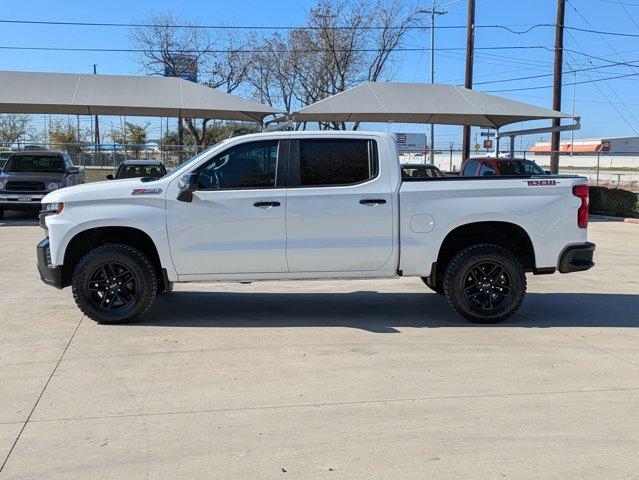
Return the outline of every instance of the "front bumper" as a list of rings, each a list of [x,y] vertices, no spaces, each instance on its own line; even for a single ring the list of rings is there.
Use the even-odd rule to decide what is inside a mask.
[[[582,245],[573,245],[566,248],[561,254],[559,262],[559,272],[564,273],[574,272],[588,270],[594,266],[593,258],[594,252],[596,247],[594,243],[587,242]]]
[[[59,289],[63,289],[62,276],[62,268],[59,266],[52,266],[50,260],[49,239],[45,238],[36,246],[37,256],[37,267],[42,281],[46,284]]]
[[[49,193],[48,191],[30,192],[16,192],[3,190],[0,194],[0,207],[1,207],[7,210],[37,210],[41,208],[41,200]]]

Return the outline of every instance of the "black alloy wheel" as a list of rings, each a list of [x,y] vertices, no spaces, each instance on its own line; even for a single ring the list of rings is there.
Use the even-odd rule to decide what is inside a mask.
[[[131,246],[122,244],[106,244],[95,248],[84,255],[75,267],[71,281],[73,295],[76,303],[85,315],[99,323],[121,323],[134,320],[148,311],[156,295],[158,288],[158,272],[147,256],[141,251]]]
[[[498,309],[511,292],[511,279],[505,268],[498,263],[492,262],[479,262],[469,267],[464,275],[463,294],[467,302],[471,302],[483,310],[489,311]]]
[[[443,281],[444,293],[450,305],[458,314],[474,323],[497,323],[509,318],[519,309],[526,293],[526,278],[524,270],[520,262],[511,252],[500,246],[489,244],[478,244],[467,247],[456,254],[446,268]]]
[[[131,270],[126,266],[120,263],[114,262],[106,262],[97,266],[87,278],[87,285],[85,286],[90,301],[94,308],[109,311],[122,312],[132,307],[135,303],[137,299],[136,283],[135,276]]]

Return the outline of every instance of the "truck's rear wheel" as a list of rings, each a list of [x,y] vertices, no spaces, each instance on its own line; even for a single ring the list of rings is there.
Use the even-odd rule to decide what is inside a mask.
[[[121,323],[134,320],[142,315],[150,308],[157,291],[157,275],[151,262],[142,252],[130,246],[121,244],[107,244],[94,249],[81,258],[74,271],[72,279],[72,291],[76,303],[83,313],[99,323]]]
[[[520,306],[526,293],[526,278],[522,265],[512,253],[501,247],[489,244],[480,244],[468,247],[458,253],[449,264],[444,275],[444,292],[451,307],[459,314],[474,323],[498,323],[512,316]]]

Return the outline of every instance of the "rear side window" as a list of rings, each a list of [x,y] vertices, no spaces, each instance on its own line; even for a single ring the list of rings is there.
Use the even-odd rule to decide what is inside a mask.
[[[499,162],[499,168],[502,175],[522,175],[537,174],[542,175],[545,173],[538,165],[531,161],[522,161],[518,162]]]
[[[479,172],[479,176],[487,176],[494,175],[496,174],[495,170],[492,165],[488,163],[484,163],[481,167],[481,168]]]
[[[309,139],[299,141],[300,175],[300,186],[333,186],[357,184],[372,179],[377,175],[378,167],[375,143],[369,140],[361,139]]]

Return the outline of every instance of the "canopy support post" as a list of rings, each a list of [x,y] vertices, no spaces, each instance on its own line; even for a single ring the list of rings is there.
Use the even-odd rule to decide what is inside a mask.
[[[515,136],[510,136],[510,152],[509,154],[511,159],[515,157],[514,152],[515,154]]]

